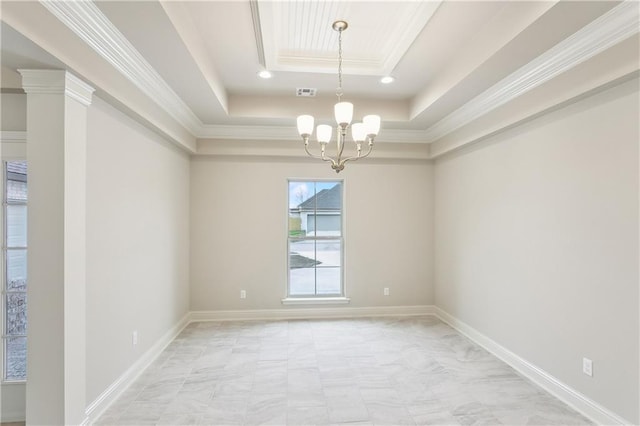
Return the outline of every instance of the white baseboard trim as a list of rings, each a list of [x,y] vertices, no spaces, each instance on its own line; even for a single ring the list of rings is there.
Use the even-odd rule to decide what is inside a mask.
[[[187,313],[183,318],[170,329],[134,363],[114,382],[86,408],[86,414],[87,418],[83,424],[91,424],[97,420],[108,408],[166,348],[168,344],[172,342],[189,323],[190,313]]]
[[[323,319],[369,317],[390,316],[404,316],[433,315],[434,305],[419,305],[417,306],[395,306],[373,307],[323,307],[313,308],[309,307],[303,308],[248,310],[195,311],[190,312],[190,322],[209,321],[254,320],[279,320],[302,319]]]
[[[604,425],[629,425],[633,423],[624,419],[570,387],[543,370],[527,361],[465,323],[435,305],[432,310],[437,317],[509,365],[521,374],[542,388],[596,423]]]

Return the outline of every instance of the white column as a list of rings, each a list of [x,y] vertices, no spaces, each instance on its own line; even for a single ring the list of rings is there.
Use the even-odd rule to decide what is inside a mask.
[[[85,308],[86,250],[86,161],[87,111],[94,89],[66,71],[52,70],[19,70],[27,97],[27,150],[28,172],[28,310],[26,420],[28,424],[81,424],[85,419],[86,395],[86,319]]]

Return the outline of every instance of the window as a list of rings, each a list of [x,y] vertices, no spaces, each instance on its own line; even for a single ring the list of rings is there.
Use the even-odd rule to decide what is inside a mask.
[[[342,219],[343,194],[341,181],[289,181],[288,272],[288,297],[329,297],[344,296],[342,273],[343,246]]]
[[[26,349],[27,313],[26,307],[27,299],[27,169],[25,161],[10,161],[5,163],[4,209],[4,243],[3,247],[4,269],[4,276],[2,290],[3,308],[3,332],[2,336],[4,352],[3,379],[7,381],[17,381],[26,379]]]

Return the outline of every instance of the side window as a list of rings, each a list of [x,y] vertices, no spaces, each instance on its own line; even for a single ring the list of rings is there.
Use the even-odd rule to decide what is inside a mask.
[[[3,332],[2,336],[4,353],[3,362],[3,380],[8,381],[18,381],[26,379],[26,372],[27,292],[27,165],[25,161],[9,161],[4,164],[4,195],[3,199],[4,215],[4,239],[3,250],[4,268],[2,292],[3,306]]]
[[[289,180],[288,187],[289,198],[288,255],[288,297],[343,296],[343,248],[344,244],[342,228],[343,206],[343,181],[313,181]]]

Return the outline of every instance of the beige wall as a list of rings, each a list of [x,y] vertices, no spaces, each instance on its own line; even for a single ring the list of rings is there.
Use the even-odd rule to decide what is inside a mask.
[[[378,162],[371,160],[350,164],[337,176],[326,163],[291,159],[236,157],[197,157],[191,163],[191,310],[281,309],[287,286],[287,233],[288,213],[287,178],[344,178],[346,288],[351,307],[422,305],[433,303],[432,276],[432,167],[425,162],[397,161]],[[239,297],[241,288],[247,291],[247,298],[242,301]],[[383,296],[383,287],[390,287],[390,296]]]
[[[21,421],[25,420],[26,394],[26,387],[25,383],[0,384],[0,422]],[[0,117],[1,131],[26,131],[26,95],[22,94],[12,94],[4,93],[0,95]],[[26,143],[8,143],[3,140],[0,146],[0,156],[3,161],[25,159],[26,157]],[[0,219],[4,213],[4,209],[0,209]],[[0,236],[3,231],[2,226],[0,226]],[[0,225],[4,221],[0,220]]]
[[[26,95],[15,93],[2,93],[0,96],[0,115],[1,131],[26,131]]]
[[[634,423],[640,422],[638,410],[639,393],[638,256],[638,140],[638,83],[636,79],[557,111],[484,142],[480,147],[443,158],[435,164],[435,299],[438,306],[520,356],[612,411]],[[593,359],[593,378],[582,373],[582,357]]]
[[[87,403],[91,403],[147,350],[188,312],[189,258],[189,158],[156,135],[133,121],[98,98],[94,98],[94,102],[89,110],[89,132],[87,168]],[[132,346],[132,333],[138,331],[139,345]]]

